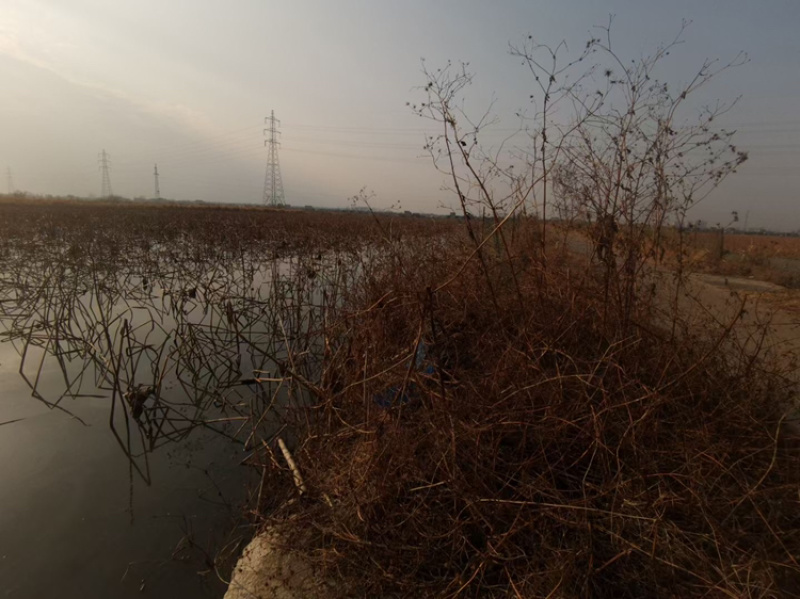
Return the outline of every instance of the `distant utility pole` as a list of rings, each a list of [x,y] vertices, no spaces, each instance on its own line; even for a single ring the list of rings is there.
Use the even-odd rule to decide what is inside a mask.
[[[274,117],[274,111],[271,111],[271,116],[265,118],[265,123],[270,126],[264,130],[264,134],[269,136],[264,145],[268,146],[268,155],[263,196],[263,201],[265,205],[278,206],[285,204],[285,198],[279,163],[277,137],[280,133],[277,129],[281,122]]]
[[[11,167],[7,168],[7,191],[9,195],[14,193],[13,192],[15,191],[13,181]]]
[[[110,172],[110,157],[107,152],[103,149],[98,158],[100,170],[102,174],[101,181],[101,197],[110,198],[113,194],[111,186],[109,170]]]
[[[154,169],[155,191],[155,197],[156,199],[160,199],[159,179],[159,174],[157,165],[156,163]]]

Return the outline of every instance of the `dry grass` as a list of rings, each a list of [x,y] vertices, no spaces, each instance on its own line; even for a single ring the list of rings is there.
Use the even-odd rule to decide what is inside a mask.
[[[101,319],[76,332],[76,315],[87,290],[110,306],[114,300],[146,301],[154,319],[163,311],[189,331],[192,314],[208,312],[213,323],[200,337],[179,336],[176,363],[156,365],[192,382],[191,405],[224,411],[246,438],[250,461],[263,469],[260,506],[265,524],[274,523],[347,594],[368,597],[795,597],[800,586],[800,438],[788,405],[795,388],[766,357],[736,347],[733,325],[688,330],[679,313],[660,313],[646,286],[628,287],[611,261],[602,265],[572,258],[568,244],[551,235],[546,270],[539,258],[539,223],[522,219],[507,222],[502,241],[483,228],[480,252],[458,226],[443,220],[374,218],[370,215],[102,204],[6,202],[0,206],[3,321],[19,339],[46,339],[46,349],[73,342],[87,354],[85,335],[100,331],[88,356],[116,394],[143,380],[141,370],[161,379],[146,359],[157,341],[136,339],[126,321]],[[230,393],[240,382],[240,343],[276,372],[273,380],[311,391],[316,401],[290,401],[277,409],[270,386]],[[308,492],[297,498],[293,474],[269,442],[264,423],[279,417]],[[273,281],[285,282],[284,294],[261,295],[252,272],[265,260],[276,263]],[[177,300],[149,299],[152,279],[165,289],[183,290]],[[288,279],[280,279],[277,257],[301,256]],[[167,392],[157,399],[168,423],[178,416]],[[327,275],[318,257],[330,250],[337,266]]]
[[[469,252],[456,244],[435,250],[422,244],[383,256],[380,263],[365,265],[366,276],[329,330],[320,402],[303,415],[295,456],[311,493],[303,502],[283,504],[270,516],[299,531],[314,531],[299,544],[350,594],[368,597],[791,597],[800,587],[800,452],[796,429],[785,426],[790,385],[759,357],[727,351],[729,330],[672,336],[655,324],[646,301],[639,304],[631,325],[619,320],[620,306],[602,303],[604,281],[594,269],[583,271],[566,256],[551,259],[546,273],[528,259],[511,263],[487,254],[488,276],[474,260],[452,277]],[[269,484],[288,491],[292,479],[278,472]],[[528,247],[516,247],[519,256],[530,255]]]

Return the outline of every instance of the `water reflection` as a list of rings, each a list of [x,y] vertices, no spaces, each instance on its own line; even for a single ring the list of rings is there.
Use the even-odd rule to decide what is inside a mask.
[[[273,440],[282,414],[307,400],[306,385],[318,370],[326,309],[337,302],[342,281],[354,274],[353,262],[334,253],[306,252],[287,256],[262,247],[240,252],[208,248],[189,239],[120,248],[97,240],[57,242],[51,237],[0,246],[0,325],[2,332],[0,375],[5,390],[0,422],[22,419],[0,427],[1,472],[8,484],[1,486],[0,578],[7,596],[48,596],[54,587],[34,573],[48,571],[62,585],[62,596],[125,596],[146,588],[155,597],[190,591],[197,596],[220,596],[223,587],[217,579],[213,552],[243,540],[247,533],[230,524],[243,500],[244,474],[233,470],[240,462],[259,467],[259,448]],[[178,557],[192,556],[192,566],[182,574],[164,570],[174,550]],[[128,526],[132,515],[138,520],[137,528]],[[197,569],[207,576],[195,581]]]

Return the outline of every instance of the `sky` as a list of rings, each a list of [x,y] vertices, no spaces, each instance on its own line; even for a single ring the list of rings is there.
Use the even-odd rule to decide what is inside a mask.
[[[535,89],[528,72],[509,53],[509,44],[521,44],[529,35],[552,46],[565,39],[571,49],[579,49],[613,13],[615,46],[621,55],[635,60],[676,35],[684,18],[692,21],[684,40],[664,64],[663,78],[676,84],[687,81],[707,58],[731,59],[744,50],[751,61],[723,75],[702,91],[701,101],[742,99],[720,124],[737,130],[736,145],[749,152],[750,160],[692,213],[711,222],[725,221],[734,209],[753,227],[800,230],[800,35],[800,0],[559,0],[406,0],[402,2],[346,0],[139,0],[132,2],[101,0],[4,0],[0,6],[0,176],[0,192],[12,188],[38,194],[97,196],[102,191],[98,155],[104,149],[110,154],[112,192],[127,197],[154,197],[153,165],[158,164],[161,196],[174,199],[258,204],[262,199],[266,160],[264,120],[273,109],[281,124],[280,162],[287,203],[297,206],[344,207],[362,188],[372,193],[375,206],[425,212],[447,212],[456,202],[422,146],[432,124],[414,115],[406,103],[424,100],[421,59],[434,68],[449,61],[468,61],[475,80],[468,91],[468,109],[480,114],[489,107],[497,122],[481,139],[486,145],[496,144],[517,126],[514,112],[524,108]]]

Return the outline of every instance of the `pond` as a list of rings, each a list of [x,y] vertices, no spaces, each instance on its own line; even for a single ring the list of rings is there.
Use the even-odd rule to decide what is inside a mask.
[[[268,489],[260,489],[260,461],[279,433],[278,414],[307,399],[295,379],[313,378],[325,304],[333,301],[343,273],[342,261],[329,255],[281,256],[261,250],[246,252],[212,251],[187,239],[167,244],[143,243],[136,249],[39,239],[22,246],[6,244],[0,260],[0,510],[0,586],[4,596],[17,597],[222,597],[231,564],[250,535],[252,520],[244,515]]]

